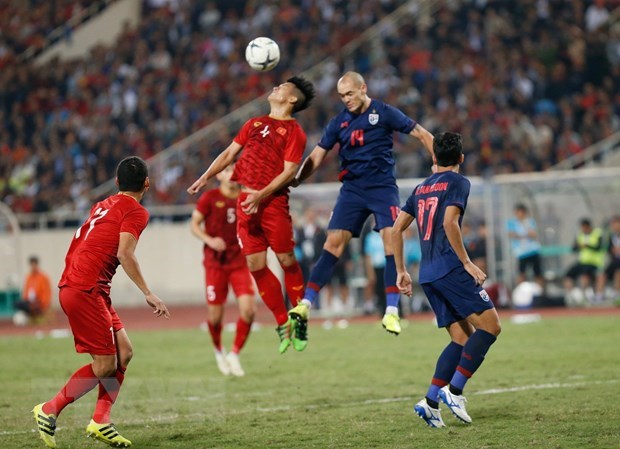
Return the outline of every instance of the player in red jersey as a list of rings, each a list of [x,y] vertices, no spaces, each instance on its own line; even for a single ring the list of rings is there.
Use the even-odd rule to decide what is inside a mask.
[[[313,85],[304,78],[295,76],[274,88],[268,97],[270,114],[252,118],[245,123],[233,141],[213,162],[201,177],[188,188],[188,193],[195,194],[203,188],[211,178],[231,164],[240,152],[231,180],[239,183],[242,190],[237,202],[237,233],[243,253],[264,302],[274,315],[278,326],[276,330],[280,338],[279,352],[283,354],[291,343],[299,350],[296,344],[297,338],[291,339],[292,322],[288,317],[280,282],[267,265],[267,249],[271,246],[284,272],[284,282],[291,304],[296,305],[303,295],[304,280],[301,270],[295,258],[292,220],[289,211],[289,192],[287,186],[295,175],[301,161],[306,144],[306,135],[292,115],[307,108],[315,94]]]
[[[224,375],[232,374],[238,377],[245,375],[238,356],[249,335],[255,311],[254,304],[254,289],[252,277],[242,254],[237,237],[236,203],[240,192],[239,185],[230,180],[235,166],[230,165],[216,176],[220,183],[219,188],[208,190],[201,195],[192,214],[190,225],[191,231],[204,245],[204,259],[208,321],[209,330],[215,351],[215,356],[218,368]],[[237,322],[235,339],[230,353],[226,354],[223,350],[221,340],[223,314],[229,288],[229,283],[238,301],[240,315]]]
[[[112,279],[119,264],[144,295],[147,303],[153,308],[155,316],[169,318],[169,312],[160,298],[150,290],[143,276],[134,252],[141,234],[148,222],[148,212],[139,202],[150,186],[146,163],[138,157],[129,157],[119,162],[116,181],[120,192],[94,205],[87,220],[76,232],[65,258],[65,267],[59,283],[59,297],[61,306],[68,318],[74,338],[76,351],[80,353],[89,353],[94,361],[77,370],[52,400],[36,405],[33,411],[40,437],[49,448],[56,448],[55,435],[57,417],[65,407],[98,386],[98,397],[92,418],[86,429],[87,435],[115,447],[131,447],[131,442],[120,435],[110,420],[110,411],[119,393],[127,366],[132,357],[132,345],[121,321],[111,303],[110,292]]]

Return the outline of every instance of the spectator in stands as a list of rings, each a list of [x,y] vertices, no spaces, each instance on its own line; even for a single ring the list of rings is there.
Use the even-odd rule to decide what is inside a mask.
[[[527,279],[528,269],[532,271],[536,282],[542,287],[544,283],[542,264],[542,258],[540,252],[541,246],[538,239],[538,233],[537,224],[534,218],[530,216],[528,208],[523,203],[518,203],[514,208],[514,214],[513,218],[509,219],[507,225],[508,236],[510,240],[513,255],[517,260],[518,266],[517,285],[523,282]]]
[[[577,253],[577,262],[569,268],[566,274],[564,284],[566,292],[571,292],[576,283],[579,288],[585,293],[587,299],[591,302],[601,300],[603,296],[600,279],[604,274],[604,270],[606,250],[603,244],[603,233],[601,228],[593,227],[591,220],[587,217],[580,220],[580,230],[575,239],[573,246],[573,251]],[[596,284],[596,292],[594,289]]]
[[[16,303],[17,313],[25,314],[27,317],[26,323],[31,320],[42,316],[49,310],[51,301],[51,283],[47,274],[40,269],[38,256],[31,256],[29,259],[30,270],[25,280],[21,300]],[[16,323],[20,320],[14,320]]]

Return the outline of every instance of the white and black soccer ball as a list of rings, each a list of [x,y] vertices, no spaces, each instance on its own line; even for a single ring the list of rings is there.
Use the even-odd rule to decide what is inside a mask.
[[[246,60],[252,69],[259,71],[269,71],[276,67],[280,59],[280,51],[277,43],[273,40],[267,37],[257,37],[248,43],[245,54]]]

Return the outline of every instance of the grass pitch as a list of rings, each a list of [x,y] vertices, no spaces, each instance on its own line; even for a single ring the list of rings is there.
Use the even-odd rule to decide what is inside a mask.
[[[616,345],[620,336],[619,319],[617,315],[604,317],[546,318],[536,323],[517,325],[503,319],[503,331],[484,364],[467,386],[468,410],[474,421],[470,427],[459,423],[443,406],[444,429],[429,429],[412,411],[413,405],[425,394],[438,354],[449,340],[445,331],[436,329],[430,321],[412,321],[399,337],[389,336],[377,324],[353,324],[346,329],[324,330],[319,324],[311,323],[309,348],[303,353],[277,354],[277,338],[271,327],[253,333],[242,355],[246,378],[225,378],[217,371],[207,333],[197,330],[129,332],[136,352],[112,416],[120,432],[133,441],[135,448],[488,448],[620,448],[620,359]],[[74,370],[88,361],[87,357],[74,354],[71,338],[3,337],[0,341],[1,368],[0,373],[0,447],[13,449],[45,447],[36,434],[30,410],[36,404],[52,397]],[[64,410],[58,421],[57,442],[60,449],[105,448],[104,444],[86,439],[84,434],[94,406],[94,391]],[[225,341],[229,347],[233,334],[225,333]]]

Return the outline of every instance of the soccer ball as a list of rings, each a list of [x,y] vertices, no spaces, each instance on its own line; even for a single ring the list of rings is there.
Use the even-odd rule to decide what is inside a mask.
[[[24,311],[20,310],[18,310],[13,316],[13,322],[15,326],[21,327],[25,326],[30,322],[29,317]]]
[[[250,66],[252,68],[259,71],[269,71],[276,67],[280,59],[280,51],[276,42],[268,37],[257,37],[247,44],[245,55],[246,60]]]

